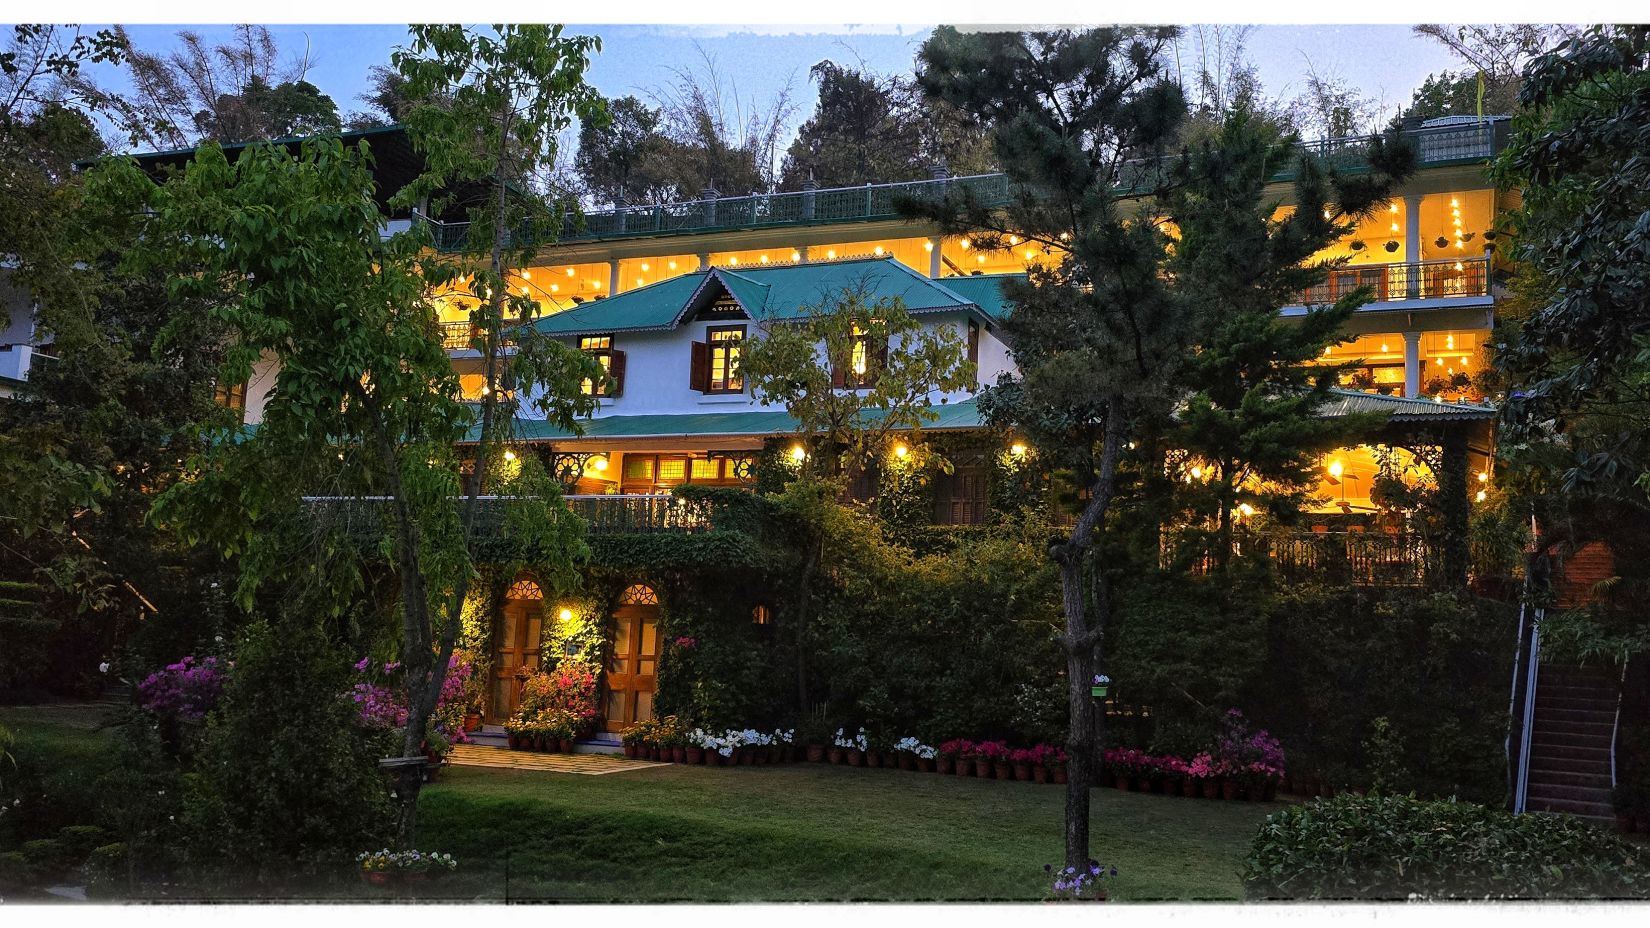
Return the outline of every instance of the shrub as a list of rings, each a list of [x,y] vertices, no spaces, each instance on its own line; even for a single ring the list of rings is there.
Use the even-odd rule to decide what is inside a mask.
[[[249,624],[236,649],[236,667],[209,722],[193,773],[188,774],[183,816],[190,833],[188,848],[206,865],[232,862],[239,875],[285,874],[349,861],[364,843],[378,843],[392,822],[385,785],[376,767],[375,739],[356,725],[356,705],[338,695],[348,689],[348,664],[320,631],[299,618],[282,623],[279,633],[264,620]]]
[[[0,853],[0,893],[16,892],[33,884],[36,877],[36,868],[23,853],[14,851]]]
[[[112,843],[95,848],[89,855],[83,868],[88,896],[94,898],[110,898],[123,885],[127,862],[127,847],[121,843]]]
[[[1253,899],[1357,899],[1602,898],[1641,897],[1650,891],[1647,852],[1572,817],[1531,814],[1518,816],[1472,803],[1388,796],[1342,797],[1291,808],[1268,817],[1253,843],[1243,872],[1247,895]]]

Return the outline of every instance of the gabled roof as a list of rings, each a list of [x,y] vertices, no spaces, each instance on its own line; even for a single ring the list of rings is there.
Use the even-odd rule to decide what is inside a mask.
[[[993,320],[999,321],[1006,318],[1012,310],[1012,304],[1007,300],[1002,288],[1005,281],[1010,279],[1025,281],[1028,275],[1022,273],[964,276],[944,279],[945,286],[977,305]]]
[[[899,298],[913,315],[945,311],[971,312],[990,322],[992,318],[980,304],[948,287],[951,282],[931,280],[891,258],[870,258],[821,263],[763,266],[734,271],[725,267],[698,271],[592,302],[534,321],[533,326],[546,335],[558,336],[625,331],[669,330],[677,327],[712,294],[726,290],[753,319],[792,320],[804,317],[806,310],[849,288],[864,287],[872,300]]]
[[[1389,412],[1393,422],[1407,422],[1449,420],[1485,420],[1493,418],[1497,412],[1493,407],[1459,403],[1447,403],[1421,398],[1404,398],[1336,388],[1330,391],[1332,398],[1318,410],[1321,416],[1332,418],[1368,412]]]

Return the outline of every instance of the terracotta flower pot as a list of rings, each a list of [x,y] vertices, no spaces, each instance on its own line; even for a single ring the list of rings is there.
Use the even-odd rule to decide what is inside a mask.
[[[950,775],[954,773],[956,769],[956,762],[954,757],[949,755],[940,755],[937,759],[937,772],[943,775]]]
[[[917,769],[921,772],[932,773],[936,771],[936,761],[932,758],[916,758]]]
[[[1014,779],[1018,781],[1026,781],[1030,780],[1032,775],[1030,764],[1022,762],[1016,762],[1012,764]]]
[[[865,752],[865,762],[867,767],[880,767],[882,759],[880,751],[870,750]]]
[[[569,738],[560,738],[558,741],[558,750],[562,753],[573,753],[574,749],[574,741]]]
[[[844,749],[834,746],[829,749],[828,755],[830,764],[839,765],[843,763],[845,758]]]
[[[362,870],[362,876],[364,881],[372,885],[382,886],[390,884],[391,879],[391,875],[388,871],[374,870]]]
[[[1137,792],[1146,793],[1152,792],[1153,781],[1148,777],[1136,777],[1135,782],[1135,787]]]
[[[692,765],[697,765],[702,763],[704,759],[704,752],[702,748],[698,746],[687,746],[684,750],[684,759],[687,764]]]
[[[866,762],[866,755],[864,751],[856,748],[847,750],[846,757],[848,765],[856,767],[863,766]]]
[[[1183,797],[1190,798],[1195,798],[1198,794],[1198,784],[1196,780],[1187,776],[1180,781],[1180,793]]]
[[[993,774],[992,767],[992,763],[990,758],[975,758],[972,765],[973,775],[978,778],[991,778]]]
[[[1059,764],[1053,768],[1053,778],[1055,783],[1063,785],[1068,782],[1068,772],[1065,764]]]
[[[672,755],[671,759],[673,763],[686,763],[686,748],[683,746],[673,746],[671,750]]]
[[[993,768],[996,779],[1001,780],[1008,780],[1013,778],[1013,774],[1012,765],[1005,761],[999,760],[993,761]]]
[[[1211,777],[1202,777],[1199,782],[1199,788],[1202,798],[1207,799],[1215,799],[1220,797],[1220,785],[1218,779]]]
[[[806,747],[806,757],[807,761],[814,763],[825,761],[826,749],[823,745],[811,744]]]
[[[1132,791],[1134,784],[1133,778],[1119,775],[1114,778],[1114,784],[1116,788],[1122,791]]]
[[[1048,769],[1044,766],[1040,764],[1032,768],[1033,779],[1035,783],[1044,784],[1048,782]]]
[[[908,752],[899,752],[897,764],[900,770],[907,771],[915,771],[917,764],[917,758]]]
[[[1238,798],[1240,784],[1236,781],[1231,779],[1222,779],[1220,785],[1221,799],[1228,801],[1232,801]]]
[[[783,746],[781,754],[783,763],[789,764],[797,762],[798,753],[795,744],[787,744]]]

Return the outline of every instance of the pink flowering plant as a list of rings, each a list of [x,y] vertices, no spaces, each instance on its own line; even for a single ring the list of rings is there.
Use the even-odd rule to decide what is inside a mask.
[[[345,695],[355,706],[358,723],[370,733],[387,737],[405,726],[409,715],[402,672],[402,663],[398,661],[378,663],[367,657],[353,665],[358,678]],[[451,659],[435,711],[428,722],[425,740],[432,753],[444,756],[454,744],[470,740],[462,729],[462,718],[469,701],[469,683],[474,667],[467,659],[455,654]]]
[[[1232,708],[1223,716],[1213,755],[1227,766],[1227,774],[1251,783],[1263,783],[1282,779],[1285,772],[1285,757],[1279,741],[1265,730],[1257,728],[1238,709]]]
[[[202,720],[216,704],[222,693],[226,672],[233,665],[210,655],[199,659],[190,655],[149,675],[137,685],[138,704],[145,710],[163,719],[192,722]]]
[[[972,759],[975,751],[975,746],[972,741],[965,739],[952,739],[939,744],[939,752],[941,756],[951,757],[960,760]]]

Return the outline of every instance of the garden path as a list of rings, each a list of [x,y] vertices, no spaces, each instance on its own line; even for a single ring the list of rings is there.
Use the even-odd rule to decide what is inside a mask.
[[[536,770],[564,773],[600,775],[664,766],[656,762],[635,760],[616,755],[591,753],[583,754],[542,753],[476,745],[455,745],[448,759],[450,764],[468,766]]]

